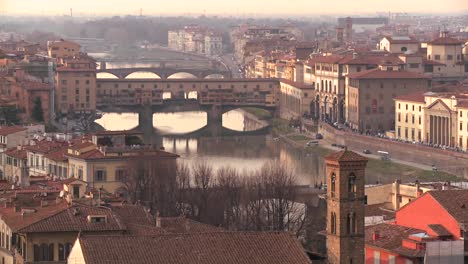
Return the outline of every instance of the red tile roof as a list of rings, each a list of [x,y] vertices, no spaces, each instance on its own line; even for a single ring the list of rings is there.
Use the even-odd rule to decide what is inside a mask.
[[[26,160],[27,158],[27,150],[23,147],[22,146],[19,150],[18,147],[13,147],[15,148],[11,148],[5,151],[5,155],[19,159]]]
[[[27,130],[28,129],[23,127],[17,126],[4,126],[0,128],[0,134],[1,136],[5,136],[19,132]]]
[[[284,232],[221,232],[219,233],[208,233],[174,234],[151,236],[81,236],[79,240],[84,258],[86,263],[100,264],[109,263],[135,263],[136,259],[139,264],[154,263],[169,263],[176,264],[180,263],[229,264],[239,263],[248,264],[307,264],[311,263],[298,240],[291,234]]]
[[[64,155],[67,153],[68,149],[67,147],[63,147],[59,149],[51,152],[45,155],[45,157],[51,160],[60,162],[64,162],[68,160],[68,158]]]
[[[366,227],[365,232],[365,241],[366,247],[368,246],[399,254],[405,256],[409,257],[413,257],[424,256],[424,250],[415,250],[407,248],[402,247],[402,243],[403,239],[407,239],[411,235],[421,233],[425,233],[425,231],[421,230],[397,225],[389,223],[380,224]],[[377,231],[379,234],[379,238],[375,240],[373,238],[373,234]]]
[[[15,209],[11,207],[5,208],[2,206],[0,209],[0,214],[3,221],[15,232],[22,228],[42,220],[63,210],[68,206],[64,202],[56,203],[54,198],[54,200],[49,202],[48,206],[44,207],[35,207],[36,212],[22,215],[21,212],[15,212]]]
[[[434,191],[430,191],[424,194],[429,195],[433,197],[448,213],[460,223],[468,223],[468,190],[436,190]]]
[[[126,229],[124,225],[118,217],[112,213],[112,212],[109,208],[99,207],[94,207],[78,204],[76,204],[47,217],[23,227],[18,231],[26,233],[45,232],[90,232],[113,231],[122,231]],[[104,222],[92,223],[88,221],[88,216],[106,216],[107,220]]]
[[[428,44],[437,45],[460,45],[464,43],[460,40],[450,37],[439,37],[429,42]]]
[[[402,95],[396,97],[396,100],[399,100],[413,102],[424,103],[425,101],[425,95],[426,91],[418,91],[420,92],[415,92],[410,94]]]
[[[330,154],[325,157],[325,160],[336,161],[352,162],[353,161],[368,161],[368,159],[352,151],[346,150],[347,149],[334,153]]]
[[[363,71],[348,75],[349,78],[354,79],[428,79],[428,77],[418,73],[406,71],[385,71],[378,69],[371,69],[369,70]]]
[[[419,41],[411,37],[409,37],[406,39],[398,38],[394,38],[390,36],[388,36],[384,37],[388,39],[390,43],[397,44],[415,44],[419,43]]]

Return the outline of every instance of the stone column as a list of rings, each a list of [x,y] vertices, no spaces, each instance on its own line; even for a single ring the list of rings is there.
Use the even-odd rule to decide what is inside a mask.
[[[445,118],[443,117],[441,117],[441,143],[442,145],[446,145],[446,135]]]

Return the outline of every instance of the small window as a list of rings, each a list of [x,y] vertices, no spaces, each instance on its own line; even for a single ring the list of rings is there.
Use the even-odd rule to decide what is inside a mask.
[[[453,55],[447,55],[447,60],[453,60]]]
[[[435,56],[435,60],[440,60],[440,55],[435,55],[434,58]]]

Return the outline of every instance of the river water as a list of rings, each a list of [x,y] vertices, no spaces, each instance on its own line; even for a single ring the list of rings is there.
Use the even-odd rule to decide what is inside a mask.
[[[181,138],[180,135],[200,129],[206,125],[206,112],[182,112],[178,113],[157,113],[153,115],[153,123],[156,129],[163,134],[163,145],[166,150],[180,155],[180,161],[185,162],[190,166],[197,162],[208,162],[215,170],[226,165],[242,171],[253,171],[259,169],[266,163],[272,161],[278,161],[295,171],[297,184],[319,184],[323,182],[324,168],[324,163],[319,154],[307,153],[303,150],[294,148],[281,141],[274,141],[268,134],[251,136],[244,135],[225,137],[219,137]],[[138,125],[138,113],[106,113],[96,122],[107,130],[126,130],[134,128]],[[238,131],[245,131],[246,118],[251,118],[251,115],[247,116],[242,110],[233,110],[223,115],[223,127]],[[178,137],[170,136],[178,133]],[[262,128],[260,126],[254,129]]]

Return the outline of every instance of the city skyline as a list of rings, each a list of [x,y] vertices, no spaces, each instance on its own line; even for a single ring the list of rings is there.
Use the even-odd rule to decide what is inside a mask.
[[[243,0],[222,3],[214,0],[193,1],[189,0],[179,0],[157,4],[149,0],[136,0],[131,2],[119,0],[112,1],[108,0],[94,1],[89,0],[73,1],[43,0],[39,2],[34,0],[25,0],[20,2],[11,0],[0,0],[0,12],[7,14],[61,15],[69,14],[72,7],[74,14],[104,15],[115,14],[139,14],[142,8],[143,14],[150,15],[181,14],[232,14],[236,15],[251,14],[286,14],[299,15],[351,13],[400,12],[433,13],[450,13],[461,12],[468,9],[468,4],[464,0],[428,1],[419,0],[410,2],[402,0],[394,0],[392,6],[383,8],[381,3],[367,0],[359,0],[351,2],[338,0],[328,1],[326,7],[318,0],[307,1],[303,0],[295,0],[291,2],[259,0],[254,2]],[[316,6],[321,7],[317,10]]]

